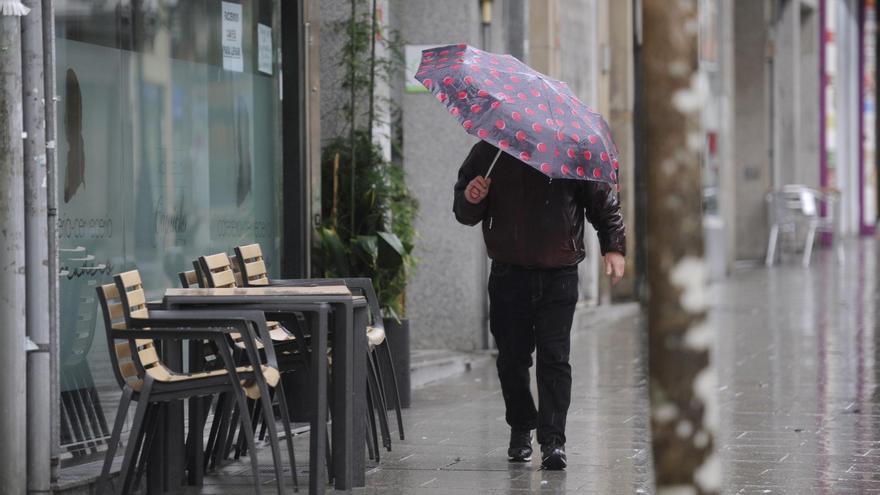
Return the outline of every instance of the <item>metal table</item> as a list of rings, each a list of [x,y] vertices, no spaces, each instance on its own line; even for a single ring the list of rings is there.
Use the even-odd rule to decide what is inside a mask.
[[[333,356],[333,390],[334,406],[332,428],[333,475],[336,489],[345,490],[365,485],[365,436],[366,392],[362,377],[366,376],[366,344],[367,304],[363,297],[353,296],[345,286],[320,286],[316,287],[288,287],[201,289],[166,289],[162,304],[169,309],[221,306],[225,309],[259,310],[268,313],[314,312],[324,304],[330,305],[334,335]],[[316,410],[311,422],[310,447],[310,493],[324,493],[326,483],[323,465],[326,449],[323,423],[326,417],[326,368],[321,360],[326,353],[327,334],[318,330],[312,339],[313,392],[316,399]]]

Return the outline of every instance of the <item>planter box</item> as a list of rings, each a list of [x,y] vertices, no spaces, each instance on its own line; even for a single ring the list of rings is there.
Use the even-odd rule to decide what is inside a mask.
[[[398,385],[402,408],[409,408],[411,401],[410,358],[410,336],[409,319],[403,319],[398,321],[392,318],[383,319],[387,342],[390,348]],[[389,408],[394,408],[394,399],[393,382],[391,378],[391,371],[384,357],[380,357],[379,361],[382,368],[382,374],[384,379],[386,396]]]

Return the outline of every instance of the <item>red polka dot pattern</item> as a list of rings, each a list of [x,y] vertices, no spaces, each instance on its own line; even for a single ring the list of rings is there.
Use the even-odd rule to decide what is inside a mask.
[[[421,63],[415,76],[448,110],[459,122],[466,131],[496,146],[552,178],[592,180],[616,184],[619,172],[618,151],[611,136],[610,128],[601,115],[578,99],[566,83],[551,78],[534,70],[510,55],[490,53],[462,44],[424,49]]]

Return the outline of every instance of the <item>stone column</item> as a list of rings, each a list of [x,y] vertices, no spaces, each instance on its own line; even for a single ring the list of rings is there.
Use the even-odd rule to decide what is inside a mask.
[[[735,134],[733,145],[735,154],[733,181],[723,187],[732,189],[732,194],[736,199],[736,209],[731,230],[736,241],[733,251],[736,259],[762,259],[765,253],[767,240],[767,216],[764,196],[772,186],[772,182],[770,109],[772,100],[770,84],[771,76],[770,52],[768,24],[771,13],[767,3],[763,0],[736,0],[733,9],[734,20],[733,33],[735,46],[734,57],[734,98],[733,109]]]
[[[633,299],[637,297],[636,291],[635,246],[636,235],[635,230],[635,154],[633,121],[634,101],[634,56],[633,7],[632,2],[611,1],[609,5],[609,21],[610,81],[608,122],[611,127],[614,139],[620,152],[620,197],[624,219],[628,229],[626,277],[617,285],[612,288],[612,299]]]

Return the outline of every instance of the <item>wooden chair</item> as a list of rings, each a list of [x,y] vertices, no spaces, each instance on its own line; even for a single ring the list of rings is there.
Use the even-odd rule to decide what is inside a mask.
[[[225,393],[234,398],[240,409],[246,407],[246,397],[261,398],[268,397],[268,387],[278,384],[279,376],[273,355],[267,355],[266,364],[262,363],[256,348],[255,326],[260,334],[267,333],[261,312],[186,311],[151,310],[147,306],[139,274],[133,271],[114,276],[115,283],[96,288],[103,313],[113,369],[123,391],[110,446],[106,456],[100,484],[106,483],[130,400],[138,402],[129,441],[125,451],[119,493],[128,493],[133,487],[135,468],[139,474],[153,438],[157,432],[146,420],[153,421],[158,407],[170,401]],[[191,373],[180,373],[172,370],[160,359],[154,340],[213,340],[224,363],[223,369]],[[232,332],[242,335],[251,365],[236,366],[229,337]],[[272,447],[279,494],[284,490],[277,436]],[[259,468],[256,453],[251,458],[255,492],[260,493]],[[243,431],[252,432],[251,418],[242,414]],[[253,450],[254,438],[251,434],[245,437]],[[288,446],[292,466],[295,470],[292,447]],[[285,423],[285,432],[290,436],[289,423]],[[255,364],[260,364],[259,372],[255,372]],[[274,430],[274,416],[269,427]]]
[[[259,243],[235,247],[234,249],[242,282],[246,286],[323,285],[328,284],[332,285],[345,284],[350,289],[365,297],[370,307],[371,321],[367,329],[367,335],[370,351],[370,364],[377,383],[369,385],[379,389],[373,396],[377,406],[381,406],[380,416],[385,415],[387,401],[385,397],[385,389],[377,355],[381,350],[391,371],[392,387],[399,434],[401,440],[405,439],[401,410],[399,389],[391,352],[386,340],[386,335],[378,301],[372,282],[369,278],[319,279],[290,279],[284,280],[270,279]],[[390,435],[383,434],[385,446],[390,451]],[[385,419],[387,430],[387,415]]]
[[[224,253],[218,253],[213,255],[205,256],[193,261],[194,273],[182,272],[179,276],[182,282],[184,277],[189,284],[197,280],[201,287],[216,288],[228,288],[237,287],[240,279],[233,266],[231,259]],[[290,332],[277,321],[270,320],[266,322],[274,351],[278,357],[279,369],[282,373],[297,371],[308,368],[309,356],[303,344],[305,337],[297,326],[298,339],[296,334]],[[238,458],[246,453],[248,448],[240,432],[236,442],[234,429],[228,429],[229,422],[224,419],[219,425],[219,434],[212,427],[211,438],[214,443],[209,442],[212,456],[210,459],[212,468],[219,459],[226,459],[235,448],[234,458]],[[253,416],[255,425],[259,424],[259,418],[262,407],[259,402],[252,401],[248,410]],[[221,417],[226,418],[231,414],[231,426],[237,424],[238,410],[228,411]],[[258,436],[261,440],[265,437],[267,425],[263,422]],[[234,333],[232,337],[240,351],[244,348]],[[257,345],[258,349],[263,350],[264,343],[258,340]]]

